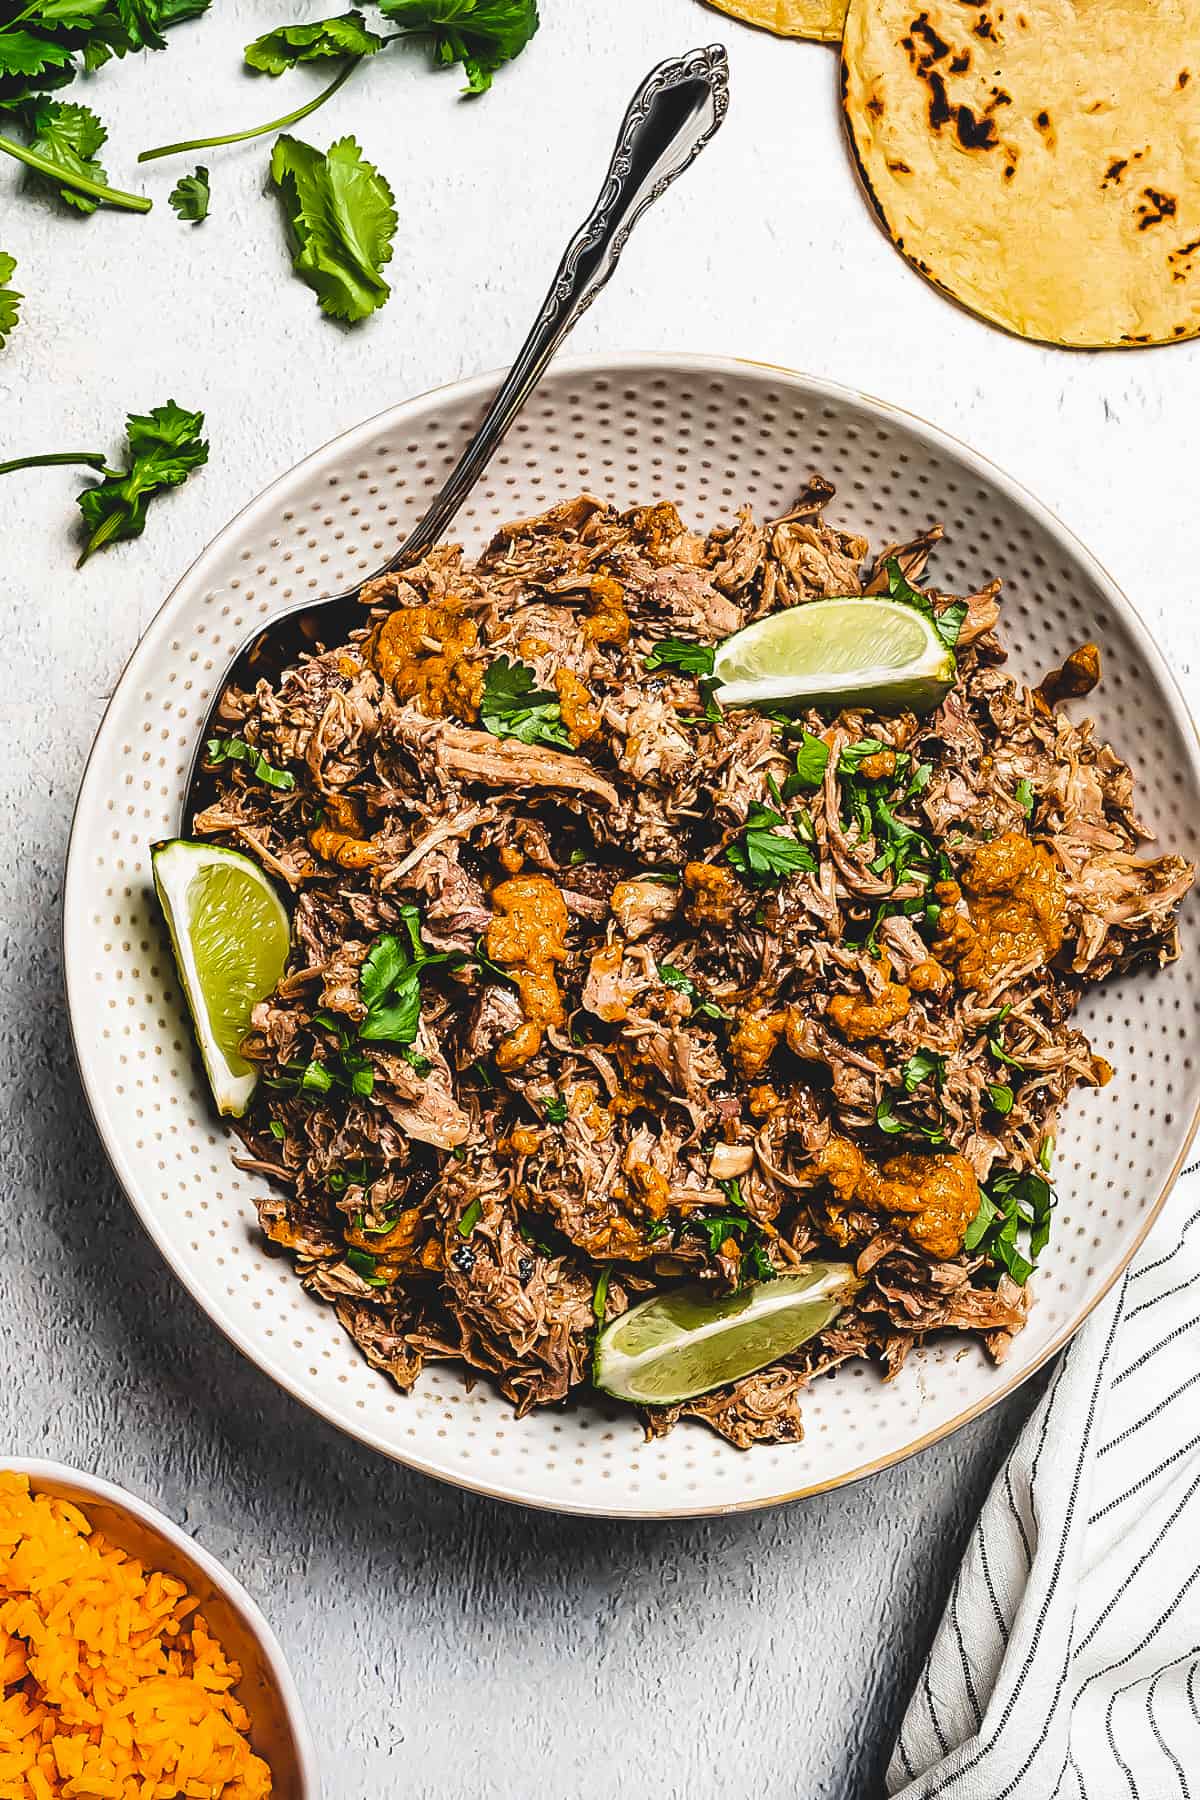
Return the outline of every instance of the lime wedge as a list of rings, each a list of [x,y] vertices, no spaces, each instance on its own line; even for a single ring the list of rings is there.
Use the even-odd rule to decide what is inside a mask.
[[[285,967],[289,946],[289,919],[276,891],[253,860],[238,852],[206,843],[175,839],[152,847],[153,880],[171,938],[177,967],[214,1097],[221,1113],[239,1117],[245,1112],[257,1082],[257,1071],[238,1052],[249,1026],[253,1007],[274,989]]]
[[[733,1294],[714,1300],[709,1290],[696,1284],[658,1295],[623,1314],[605,1328],[595,1346],[593,1374],[594,1384],[619,1400],[648,1405],[675,1404],[738,1379],[788,1355],[830,1323],[861,1285],[851,1265],[813,1261],[794,1275],[749,1285]]]
[[[914,607],[886,599],[861,597],[817,600],[772,613],[734,634],[718,647],[714,660],[715,698],[724,707],[763,705],[779,707],[860,706],[878,712],[931,711],[944,697],[955,677],[955,659],[930,620]]]

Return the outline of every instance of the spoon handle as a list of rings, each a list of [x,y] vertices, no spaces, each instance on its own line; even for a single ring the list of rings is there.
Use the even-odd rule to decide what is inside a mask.
[[[605,181],[593,209],[569,243],[532,330],[470,443],[431,505],[387,567],[389,571],[411,565],[440,540],[566,336],[614,272],[627,239],[640,216],[691,163],[721,125],[728,107],[728,62],[723,46],[713,45],[661,63],[643,80],[626,113]]]

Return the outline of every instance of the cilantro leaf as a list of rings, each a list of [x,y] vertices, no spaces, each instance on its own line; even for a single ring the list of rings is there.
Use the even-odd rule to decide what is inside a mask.
[[[875,737],[865,737],[852,744],[846,746],[840,751],[837,769],[840,775],[852,774],[857,772],[861,763],[869,758],[889,750],[890,746]]]
[[[721,1007],[710,1001],[702,1000],[698,998],[695,986],[691,979],[679,969],[668,963],[659,964],[657,971],[660,981],[668,988],[682,994],[692,1001],[693,1013],[719,1019],[725,1019],[730,1017]]]
[[[912,1094],[918,1086],[931,1077],[939,1091],[944,1081],[946,1068],[946,1056],[923,1048],[914,1052],[903,1065],[901,1070],[902,1082],[906,1093]]]
[[[375,54],[384,47],[386,40],[368,29],[360,12],[353,10],[345,14],[310,23],[281,26],[264,34],[245,47],[244,60],[249,67],[275,77],[302,62],[339,57],[362,57]]]
[[[803,729],[802,741],[796,753],[795,772],[787,778],[782,792],[786,799],[803,790],[818,790],[824,783],[830,752],[823,740]]]
[[[421,1012],[420,976],[427,967],[459,960],[455,952],[430,954],[422,943],[418,910],[408,905],[401,912],[409,943],[392,933],[384,933],[373,943],[360,969],[359,992],[368,1012],[357,1033],[363,1041],[411,1045],[416,1038]],[[418,1074],[428,1071],[427,1058],[408,1059]]]
[[[213,738],[206,741],[206,761],[215,766],[219,766],[227,761],[236,761],[246,765],[254,776],[275,790],[283,792],[291,791],[296,787],[295,777],[290,771],[282,770],[270,764],[258,749],[237,738]]]
[[[552,1123],[560,1125],[566,1121],[568,1110],[567,1102],[563,1097],[551,1094],[541,1096],[542,1104],[546,1118]]]
[[[181,220],[198,223],[208,218],[210,198],[209,170],[198,164],[192,175],[182,176],[169,196],[169,203]]]
[[[374,1255],[351,1246],[346,1251],[344,1260],[348,1266],[372,1287],[388,1287],[391,1277],[381,1276],[377,1273],[378,1262]]]
[[[8,285],[17,268],[16,260],[10,255],[0,251],[0,349],[18,323],[22,294]]]
[[[1027,778],[1022,778],[1017,782],[1014,792],[1014,798],[1021,807],[1026,819],[1032,819],[1036,801],[1034,789]]]
[[[1006,1084],[988,1084],[986,1089],[991,1105],[996,1112],[1005,1115],[1011,1112],[1014,1104],[1014,1093],[1012,1087]]]
[[[1043,1176],[1003,1169],[982,1188],[980,1206],[964,1237],[963,1249],[987,1256],[997,1268],[1005,1270],[1018,1285],[1025,1285],[1049,1239],[1055,1201],[1051,1184]],[[1027,1234],[1026,1253],[1020,1248],[1020,1237]]]
[[[500,654],[490,665],[486,672],[480,705],[480,720],[487,731],[500,738],[515,738],[526,744],[541,744],[568,750],[573,748],[566,727],[562,724],[560,707],[556,693],[536,688],[533,669]]]
[[[182,484],[191,472],[208,461],[208,445],[199,437],[203,427],[203,413],[183,410],[173,400],[145,415],[130,415],[127,420],[128,467],[83,490],[77,500],[90,535],[76,566],[81,566],[95,551],[108,543],[140,536],[144,528],[148,501],[165,489]]]
[[[47,100],[35,104],[26,115],[31,134],[29,147],[68,177],[80,176],[104,186],[108,176],[96,157],[108,137],[106,128],[90,108],[78,104]],[[94,213],[99,203],[95,197],[60,184],[56,190],[63,201],[85,214]],[[35,179],[53,180],[48,176],[36,175]]]
[[[445,68],[460,62],[468,78],[468,93],[477,94],[487,90],[497,69],[520,54],[539,27],[537,0],[379,0],[383,15],[405,32],[432,32],[434,59]]]
[[[673,668],[685,673],[700,676],[712,676],[715,653],[714,647],[690,640],[668,637],[657,642],[644,660],[644,667],[648,672],[663,668]]]
[[[768,885],[799,872],[816,872],[819,866],[816,858],[808,847],[786,831],[784,818],[780,814],[757,803],[751,803],[747,817],[746,826],[741,839],[726,847],[726,856],[731,865],[757,885]]]
[[[951,651],[955,649],[968,608],[965,601],[953,601],[939,612],[935,611],[928,595],[913,587],[906,579],[898,562],[893,557],[887,564],[889,597],[894,601],[914,607],[930,620],[943,644]]]
[[[380,271],[392,258],[392,242],[398,223],[392,190],[378,170],[364,158],[353,136],[337,140],[324,155],[303,141],[285,134],[275,142],[270,173],[282,200],[293,250],[293,268],[314,291],[325,314],[350,322],[362,320],[385,303],[391,291]]]

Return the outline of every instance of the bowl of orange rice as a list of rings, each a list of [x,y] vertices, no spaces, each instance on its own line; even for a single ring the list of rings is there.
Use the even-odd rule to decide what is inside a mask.
[[[0,1463],[0,1797],[4,1800],[319,1800],[317,1759],[292,1678],[268,1622],[244,1589],[216,1560],[155,1509],[111,1483],[48,1461],[5,1459]]]

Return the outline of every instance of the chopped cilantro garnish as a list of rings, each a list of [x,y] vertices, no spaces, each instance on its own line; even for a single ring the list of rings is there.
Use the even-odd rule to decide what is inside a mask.
[[[1014,798],[1021,807],[1026,819],[1031,819],[1035,808],[1036,799],[1033,787],[1027,778],[1022,778],[1017,782],[1014,792]]]
[[[732,866],[758,885],[769,885],[798,872],[817,872],[817,860],[809,848],[786,830],[786,822],[781,814],[757,803],[751,803],[743,836],[727,848],[726,855]]]
[[[377,1273],[378,1266],[376,1258],[368,1253],[356,1248],[348,1248],[345,1255],[345,1261],[363,1280],[373,1287],[387,1287],[391,1278],[385,1275],[381,1276]]]
[[[685,673],[700,676],[712,676],[715,652],[714,647],[691,640],[668,637],[656,643],[644,661],[644,667],[648,672],[661,668],[673,668]]]
[[[555,1095],[543,1095],[541,1099],[546,1118],[555,1124],[560,1125],[565,1122],[568,1115],[568,1107],[567,1102],[563,1097]]]
[[[285,1140],[286,1136],[286,1130],[282,1122],[277,1119],[272,1119],[269,1123],[269,1128],[271,1135],[281,1142]]]
[[[602,1329],[605,1321],[608,1288],[611,1275],[611,1265],[605,1265],[600,1271],[595,1284],[592,1303],[592,1312],[598,1329]]]
[[[1005,1115],[1011,1112],[1014,1104],[1014,1093],[1012,1087],[1006,1084],[988,1084],[987,1088],[990,1104],[996,1112]]]
[[[528,745],[540,744],[566,750],[574,748],[569,735],[562,722],[560,705],[556,693],[536,688],[533,668],[523,663],[513,661],[501,654],[490,665],[485,676],[480,705],[480,717],[485,730],[500,738],[514,738]]]
[[[857,772],[861,763],[872,757],[888,751],[891,747],[877,738],[866,737],[850,745],[845,746],[839,754],[837,769],[839,775],[853,774]]]
[[[374,941],[360,969],[360,995],[368,1011],[358,1030],[360,1039],[370,1042],[390,1042],[403,1046],[412,1044],[417,1035],[421,1006],[420,980],[425,968],[460,960],[454,953],[429,953],[422,942],[418,909],[410,904],[400,909],[408,943],[393,933],[384,933]],[[418,1059],[426,1066],[416,1071],[423,1074],[430,1065],[425,1057]]]
[[[273,767],[258,749],[237,738],[213,738],[206,741],[206,760],[216,767],[230,760],[242,763],[254,777],[277,791],[285,792],[292,791],[296,785],[295,777],[291,772]]]
[[[980,1207],[964,1238],[964,1251],[977,1251],[1009,1274],[1018,1285],[1025,1285],[1049,1239],[1051,1215],[1055,1202],[1051,1185],[1043,1176],[1004,1169],[983,1187]],[[1020,1247],[1019,1238],[1026,1235],[1026,1253]]]
[[[902,1080],[905,1091],[910,1094],[922,1083],[932,1077],[935,1087],[940,1090],[944,1081],[946,1069],[946,1058],[941,1054],[922,1048],[914,1052],[903,1065],[901,1071]]]
[[[482,1213],[483,1203],[481,1199],[477,1197],[469,1203],[458,1222],[457,1228],[459,1235],[465,1239],[470,1237]]]
[[[932,623],[940,639],[951,652],[955,649],[968,608],[965,601],[955,601],[943,608],[940,613],[935,611],[928,596],[913,587],[904,576],[899,564],[894,558],[887,563],[889,596],[892,600],[911,606],[925,615]]]
[[[828,747],[821,738],[810,733],[802,727],[802,742],[796,752],[794,773],[790,775],[784,785],[784,798],[790,798],[799,791],[820,789],[824,781],[830,753]]]
[[[692,1001],[694,1013],[718,1019],[726,1019],[729,1015],[715,1003],[698,998],[695,986],[691,979],[674,965],[666,963],[658,965],[659,978],[665,986],[684,995]]]

